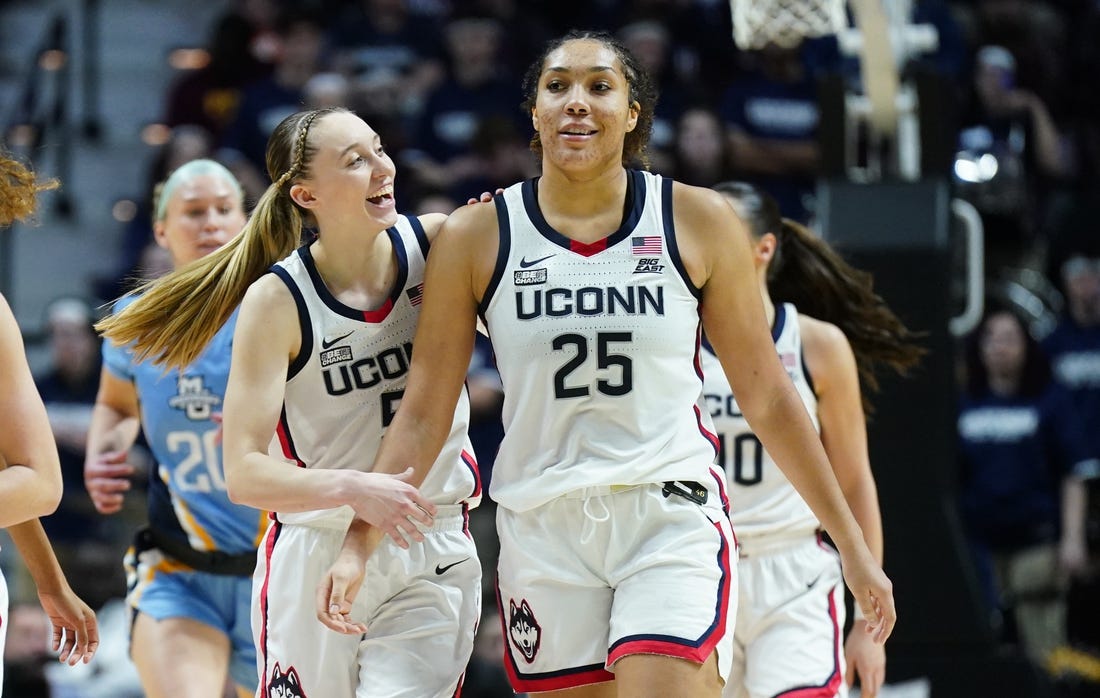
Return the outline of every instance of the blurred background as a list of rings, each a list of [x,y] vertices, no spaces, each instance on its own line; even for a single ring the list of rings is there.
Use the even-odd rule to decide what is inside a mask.
[[[285,115],[303,108],[344,104],[378,130],[398,166],[397,203],[404,212],[450,211],[470,197],[537,174],[529,117],[520,111],[522,74],[547,40],[574,28],[601,28],[617,35],[652,71],[661,93],[647,164],[654,171],[702,187],[730,179],[751,180],[775,196],[786,216],[806,223],[874,277],[876,289],[931,351],[909,378],[883,377],[869,430],[885,525],[887,571],[895,582],[900,621],[888,648],[888,691],[915,696],[1100,696],[1100,466],[1100,18],[1098,0],[852,0],[622,0],[556,3],[539,0],[0,0],[0,133],[4,147],[63,185],[44,196],[36,222],[0,231],[0,288],[16,312],[61,451],[67,486],[60,510],[44,522],[76,591],[102,611],[108,637],[93,664],[79,670],[44,669],[46,653],[31,586],[7,544],[0,556],[29,641],[9,641],[5,686],[11,696],[140,696],[126,658],[121,553],[145,514],[141,497],[128,497],[128,511],[109,519],[96,515],[82,484],[83,440],[99,374],[98,342],[90,323],[136,280],[164,272],[169,262],[151,238],[152,188],[178,165],[196,157],[216,157],[241,179],[251,204],[269,183],[262,161],[268,133]],[[495,542],[490,500],[473,523],[487,572],[485,618],[464,696],[508,695],[500,664],[501,635],[492,588]],[[487,480],[499,437],[500,387],[488,342],[479,345],[470,370],[474,441]],[[1070,520],[1081,485],[1089,495],[1081,528]]]

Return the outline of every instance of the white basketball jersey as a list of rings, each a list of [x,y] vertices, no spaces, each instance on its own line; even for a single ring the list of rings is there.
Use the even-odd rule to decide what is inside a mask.
[[[731,503],[731,519],[739,539],[776,534],[799,535],[816,530],[820,525],[811,510],[753,433],[738,407],[725,374],[718,359],[706,345],[703,350],[706,402],[721,443],[720,461],[726,473]],[[820,432],[816,397],[803,361],[798,313],[791,303],[776,305],[772,335],[782,363],[807,409],[815,428]]]
[[[672,181],[649,173],[628,170],[629,184],[623,222],[618,231],[592,244],[574,242],[551,228],[537,207],[536,179],[513,185],[495,199],[501,240],[496,267],[480,309],[493,345],[505,393],[503,416],[505,435],[494,465],[491,494],[500,505],[518,511],[530,509],[565,493],[587,487],[683,480],[709,482],[718,445],[701,401],[699,290],[691,285],[677,250],[671,203]]]
[[[291,292],[297,306],[302,338],[301,351],[288,370],[283,411],[270,452],[307,468],[367,470],[371,467],[386,427],[390,424],[404,391],[423,289],[423,276],[428,240],[417,218],[404,216],[388,231],[398,264],[398,277],[390,297],[381,308],[367,312],[346,306],[331,294],[318,273],[308,245],[302,247],[272,267]],[[477,466],[467,434],[469,403],[466,389],[462,390],[449,436],[419,491],[436,504],[468,503],[472,508],[479,502],[481,491]],[[293,514],[278,513],[278,520],[288,523],[308,523],[331,519],[351,521],[352,509],[345,506],[336,509]]]

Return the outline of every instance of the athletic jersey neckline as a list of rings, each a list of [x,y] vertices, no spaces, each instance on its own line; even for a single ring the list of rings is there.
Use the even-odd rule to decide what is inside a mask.
[[[633,232],[641,218],[644,208],[646,192],[645,184],[641,181],[642,173],[636,170],[627,169],[627,186],[622,223],[614,233],[591,243],[585,243],[574,240],[555,230],[545,219],[538,204],[537,195],[537,177],[523,181],[522,190],[524,207],[531,221],[542,236],[554,244],[572,252],[588,257],[611,247],[625,239]]]
[[[342,316],[367,323],[381,323],[386,319],[400,298],[406,285],[408,273],[408,262],[406,250],[395,227],[390,227],[385,232],[389,236],[398,266],[398,274],[386,300],[379,308],[372,310],[364,310],[353,308],[339,301],[326,286],[317,269],[316,264],[311,252],[311,245],[307,244],[299,248],[298,253],[301,259],[318,296],[329,309]]]

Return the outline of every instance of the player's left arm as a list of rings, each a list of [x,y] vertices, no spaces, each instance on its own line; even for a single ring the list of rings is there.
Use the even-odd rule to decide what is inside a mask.
[[[817,397],[822,442],[846,500],[863,533],[866,544],[881,566],[883,559],[883,539],[881,517],[876,486],[869,461],[866,427],[855,356],[846,337],[837,326],[805,316],[800,316],[804,357]],[[885,646],[873,642],[856,607],[856,616],[845,644],[847,664],[847,680],[850,686],[857,675],[861,685],[861,696],[875,696],[885,679]]]
[[[768,328],[754,270],[747,231],[726,200],[718,192],[678,184],[673,187],[675,236],[688,277],[703,292],[700,313],[707,336],[714,348],[750,427],[836,543],[844,564],[844,578],[875,630],[874,639],[881,643],[891,634],[896,617],[892,585],[869,549],[841,489],[803,403],[780,362]]]

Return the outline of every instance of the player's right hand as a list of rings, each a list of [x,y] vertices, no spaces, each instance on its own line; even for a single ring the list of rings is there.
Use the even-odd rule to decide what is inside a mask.
[[[114,514],[122,508],[124,501],[124,493],[131,488],[130,478],[135,472],[134,466],[128,463],[128,451],[108,451],[86,460],[84,468],[84,479],[86,488],[97,511],[102,514]]]
[[[853,595],[854,603],[859,604],[863,617],[867,620],[866,631],[876,643],[884,643],[891,634],[897,619],[892,583],[864,545],[856,551],[847,555],[841,550],[843,576]]]
[[[408,538],[421,543],[425,538],[417,526],[417,522],[425,526],[432,526],[437,507],[421,495],[417,489],[407,481],[413,476],[413,470],[410,466],[401,474],[363,473],[361,492],[351,504],[358,517],[381,530],[403,549],[409,548]]]
[[[365,560],[345,547],[340,552],[336,560],[319,583],[315,595],[315,609],[318,620],[327,627],[339,633],[353,635],[366,633],[367,628],[364,623],[352,621],[349,616],[353,604],[365,577]]]
[[[94,612],[87,604],[75,595],[66,583],[62,588],[54,592],[49,592],[38,589],[40,602],[52,625],[52,649],[59,653],[58,660],[73,666],[82,661],[85,665],[92,660],[99,646],[98,622]]]

